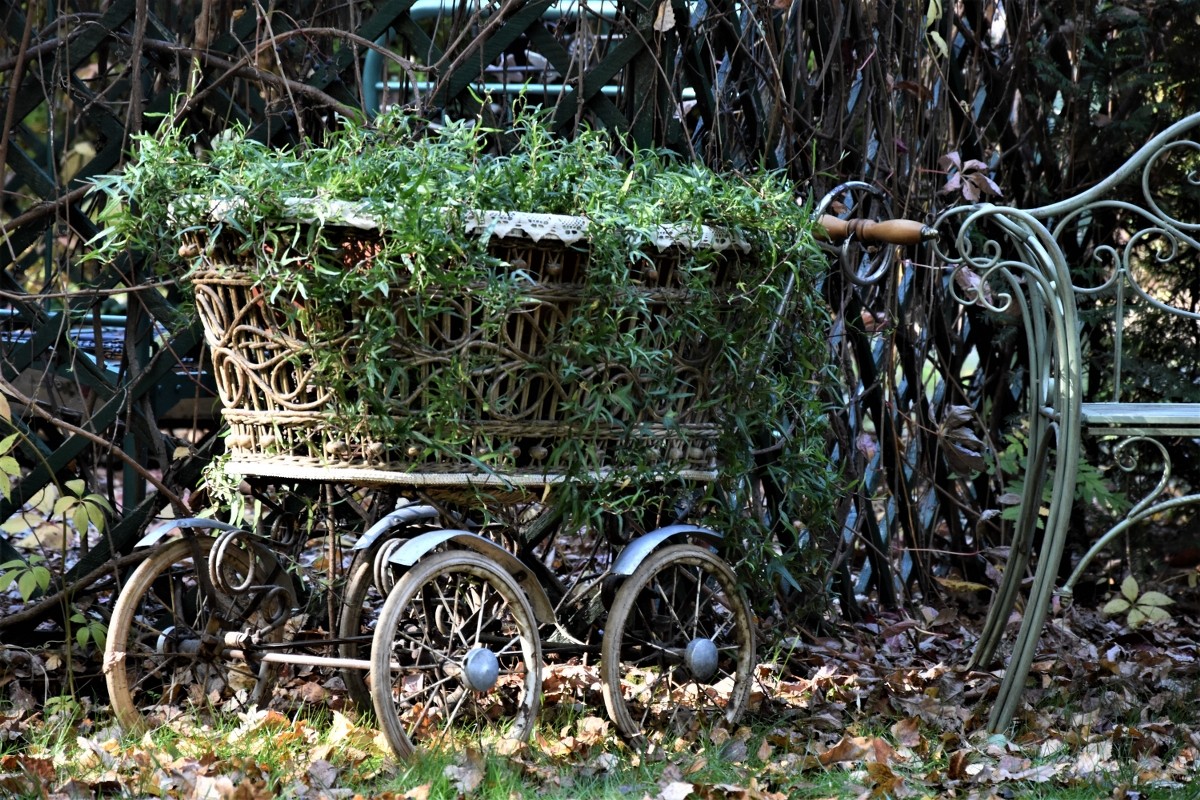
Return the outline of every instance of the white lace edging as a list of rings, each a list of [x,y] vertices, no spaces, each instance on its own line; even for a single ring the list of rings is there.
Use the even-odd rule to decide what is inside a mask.
[[[556,241],[568,245],[586,241],[589,221],[586,217],[551,214],[504,211],[469,211],[466,216],[466,233],[504,238],[526,238],[535,242]],[[290,220],[356,228],[363,231],[386,228],[386,216],[377,212],[377,204],[370,201],[353,202],[319,197],[306,198],[289,198],[284,201],[284,217]],[[660,250],[676,247],[698,250],[721,251],[733,248],[746,252],[751,248],[748,243],[731,235],[727,230],[706,225],[696,227],[674,224],[658,225],[648,241]],[[197,198],[182,198],[177,208],[180,215],[194,216],[201,214],[216,222],[234,217],[249,207],[244,198],[213,199],[196,203]]]

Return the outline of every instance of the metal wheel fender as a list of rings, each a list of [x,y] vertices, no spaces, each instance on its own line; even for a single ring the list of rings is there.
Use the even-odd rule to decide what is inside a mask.
[[[238,531],[243,529],[231,524],[214,519],[193,517],[166,521],[154,530],[149,532],[134,544],[135,549],[150,547],[156,545],[174,531],[178,530],[182,536],[184,529],[190,529],[226,531]]]
[[[397,508],[380,519],[369,528],[355,543],[350,549],[355,550],[364,550],[369,548],[382,536],[398,528],[406,526],[412,522],[433,519],[438,516],[437,510],[432,506],[421,504],[413,504]]]
[[[524,591],[539,624],[553,623],[555,619],[554,609],[544,589],[531,572],[516,556],[499,545],[476,534],[464,530],[446,529],[421,534],[405,541],[394,551],[389,559],[391,563],[406,569],[411,567],[438,546],[449,542],[461,547],[472,550],[490,558],[511,574]]]
[[[656,529],[646,533],[631,542],[622,549],[611,569],[612,576],[629,577],[645,559],[660,546],[670,540],[685,537],[696,538],[714,546],[718,545],[724,538],[721,534],[710,529],[688,524],[675,524]]]

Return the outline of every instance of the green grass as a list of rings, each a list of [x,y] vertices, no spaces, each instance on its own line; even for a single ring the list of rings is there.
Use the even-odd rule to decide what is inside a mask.
[[[1085,778],[1071,771],[1081,752],[1072,746],[1041,759],[1031,747],[1027,753],[1001,737],[968,742],[939,739],[931,731],[923,732],[919,747],[906,747],[880,726],[857,726],[845,731],[845,741],[866,750],[855,758],[823,764],[818,757],[833,748],[805,738],[803,720],[757,719],[737,731],[670,743],[649,753],[635,751],[615,736],[605,720],[584,714],[541,725],[530,744],[499,752],[496,743],[467,742],[405,762],[393,759],[373,729],[356,723],[349,717],[320,708],[291,719],[274,712],[227,719],[220,727],[181,721],[139,737],[121,735],[102,712],[90,716],[86,704],[59,703],[53,715],[36,715],[0,749],[0,795],[25,800],[70,790],[112,797],[327,797],[450,800],[465,796],[488,800],[676,797],[757,799],[887,797],[1160,798],[1200,796],[1185,783],[1141,783],[1133,753],[1121,743],[1113,746],[1120,767]],[[1000,770],[1018,771],[1018,766],[1060,765],[1050,780],[1006,779]]]

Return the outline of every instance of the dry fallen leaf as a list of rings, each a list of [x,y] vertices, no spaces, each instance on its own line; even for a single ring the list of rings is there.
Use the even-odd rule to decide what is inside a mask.
[[[451,782],[455,790],[460,794],[470,794],[482,783],[486,769],[486,764],[483,754],[474,748],[469,748],[461,754],[459,762],[445,767],[444,774]]]
[[[892,725],[890,729],[891,733],[899,744],[911,748],[917,748],[922,742],[922,738],[920,730],[920,720],[914,716],[901,720]]]
[[[680,781],[669,781],[661,787],[660,791],[654,800],[683,800],[693,793],[694,785],[691,783]]]
[[[581,719],[577,725],[577,738],[580,743],[587,745],[600,745],[609,739],[609,722],[605,719],[594,716],[589,716]]]
[[[896,774],[885,763],[873,762],[867,764],[867,773],[874,785],[873,795],[892,798],[897,795],[897,790],[904,780]]]
[[[333,764],[324,760],[317,760],[309,764],[306,775],[309,784],[313,789],[326,790],[336,788],[340,772]]]
[[[871,744],[870,740],[864,737],[854,737],[844,736],[841,740],[832,747],[818,755],[820,763],[826,766],[839,762],[856,761],[862,759],[866,754]]]

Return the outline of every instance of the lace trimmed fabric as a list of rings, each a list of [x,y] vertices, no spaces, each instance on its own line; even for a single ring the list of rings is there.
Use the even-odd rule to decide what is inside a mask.
[[[569,245],[586,240],[589,221],[586,217],[551,214],[504,211],[472,211],[467,214],[466,233],[504,238],[526,238],[535,242],[554,241]],[[284,215],[286,219],[367,230],[379,229],[385,226],[385,215],[379,213],[377,204],[371,201],[352,202],[327,198],[314,197],[286,199]],[[662,251],[674,246],[694,250],[721,251],[733,248],[746,252],[750,250],[749,244],[733,236],[725,229],[704,225],[697,227],[666,224],[658,226],[648,243]],[[209,200],[206,208],[200,209],[185,201],[180,204],[180,211],[188,211],[193,218],[197,210],[216,222],[230,218],[247,208],[247,202],[241,198]]]
[[[589,222],[585,217],[519,212],[484,211],[470,213],[467,222],[467,233],[488,232],[503,238],[524,237],[537,242],[549,240],[572,244],[586,239]],[[694,250],[721,251],[735,247],[743,251],[749,251],[748,243],[733,238],[726,230],[702,225],[698,231],[683,225],[659,225],[650,243],[661,251],[676,246]]]

